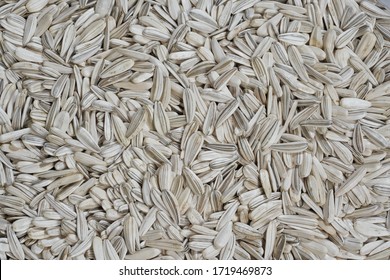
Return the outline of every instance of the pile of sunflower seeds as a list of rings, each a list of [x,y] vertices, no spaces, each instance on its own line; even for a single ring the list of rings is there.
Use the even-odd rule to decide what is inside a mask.
[[[277,1],[233,0],[0,0],[0,259],[184,259],[188,260],[207,259],[390,259],[390,11],[379,2],[363,0],[283,0]]]

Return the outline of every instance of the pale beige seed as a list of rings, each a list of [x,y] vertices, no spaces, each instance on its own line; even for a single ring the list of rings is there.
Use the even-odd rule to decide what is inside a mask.
[[[100,152],[100,150],[101,150],[99,146],[96,142],[92,135],[86,129],[82,127],[80,127],[76,132],[77,139],[83,144],[90,150],[96,152]]]
[[[364,100],[356,98],[342,98],[340,101],[340,105],[345,108],[348,109],[368,109],[370,106],[371,108],[371,102]]]
[[[23,232],[28,230],[31,225],[32,221],[32,218],[21,218],[12,223],[12,227],[13,231],[17,233],[18,232]]]
[[[170,130],[170,122],[168,117],[163,107],[162,106],[161,102],[156,102],[154,108],[154,115],[153,113],[154,119],[154,125],[157,131],[158,132],[163,135],[169,132]]]
[[[185,177],[189,187],[193,193],[200,195],[201,194],[204,192],[204,187],[202,182],[198,176],[190,169],[186,167],[183,169],[183,173]]]
[[[222,248],[228,243],[232,236],[232,222],[228,222],[218,233],[215,237],[213,243],[216,249],[217,248]]]
[[[195,99],[194,94],[191,89],[185,89],[183,93],[183,98],[184,108],[186,113],[186,117],[187,123],[191,123],[193,120],[195,116],[196,108],[196,103]]]
[[[305,44],[309,39],[309,37],[307,34],[301,33],[286,33],[278,35],[278,39],[283,42],[286,43],[294,45],[301,46]]]
[[[124,238],[129,254],[133,254],[137,251],[135,250],[140,248],[139,240],[138,225],[136,224],[136,220],[132,217],[131,216],[127,216],[124,220],[123,226],[124,234]]]
[[[168,8],[170,16],[173,18],[171,19],[177,20],[177,19],[179,16],[180,11],[180,7],[177,1],[172,0],[168,0],[167,3]]]
[[[267,198],[270,198],[271,192],[272,192],[270,180],[269,174],[267,170],[263,169],[261,169],[259,173],[259,174],[261,185],[263,189],[265,194],[266,194]]]
[[[104,69],[100,75],[101,78],[108,78],[122,73],[129,70],[134,65],[134,61],[131,59],[123,59],[125,60],[120,60],[116,62],[111,64],[108,68]]]
[[[169,214],[176,224],[178,224],[180,220],[180,212],[178,200],[172,192],[168,190],[163,190],[162,195],[162,199],[164,204],[168,210]]]
[[[54,98],[58,98],[62,95],[64,90],[65,90],[66,84],[69,83],[69,77],[66,75],[61,75],[57,81],[54,84],[51,90],[51,94]]]
[[[42,54],[31,50],[30,49],[22,48],[18,47],[20,48],[16,48],[15,52],[15,56],[21,61],[27,61],[41,63],[43,62],[43,58]]]
[[[26,6],[27,10],[31,13],[38,12],[41,10],[47,5],[49,1],[47,0],[29,0],[26,4]]]
[[[153,83],[151,91],[151,100],[153,101],[157,101],[161,100],[163,92],[163,72],[160,66],[156,66],[158,67],[155,67],[153,78]]]
[[[96,13],[100,15],[102,17],[106,16],[110,11],[114,3],[114,1],[110,0],[98,0],[96,3],[95,9]]]
[[[184,250],[184,247],[182,243],[176,240],[163,239],[161,240],[154,240],[146,241],[145,244],[147,247],[164,250],[168,250],[180,252]]]
[[[336,190],[335,195],[337,197],[342,195],[346,193],[356,186],[364,177],[367,171],[366,168],[362,166],[363,167],[358,168],[347,180],[347,181],[342,184],[339,189]]]
[[[188,138],[187,142],[185,146],[184,163],[187,166],[191,164],[197,156],[201,149],[203,145],[204,141],[204,137],[198,132],[196,132]]]
[[[60,57],[64,57],[71,47],[73,42],[74,42],[76,34],[76,29],[73,24],[69,24],[65,29],[62,41]]]
[[[36,15],[32,14],[28,16],[26,21],[23,36],[23,42],[22,40],[23,46],[27,46],[26,45],[32,38],[33,37],[37,27],[37,23],[38,23]]]
[[[367,236],[386,236],[390,234],[389,230],[384,227],[367,222],[361,221],[356,221],[354,224],[354,228],[360,233]]]
[[[389,142],[382,134],[375,130],[371,128],[364,126],[362,126],[362,131],[373,144],[378,146],[380,148],[387,148],[389,144]]]
[[[306,150],[308,146],[308,143],[304,142],[288,142],[290,143],[272,144],[270,148],[274,151],[289,153],[298,153]]]
[[[345,31],[338,36],[335,42],[335,47],[338,48],[342,48],[349,44],[360,28],[354,27]]]
[[[24,260],[25,256],[22,246],[19,240],[16,235],[11,226],[8,226],[6,230],[8,243],[9,245],[10,251],[17,260]]]
[[[104,260],[103,243],[101,238],[96,236],[95,236],[93,240],[92,245],[96,261],[97,260]]]
[[[216,121],[216,128],[218,127],[230,117],[236,110],[238,108],[239,104],[237,100],[234,100],[225,106],[225,107],[220,113]]]
[[[377,39],[375,35],[376,34],[374,34],[370,32],[366,32],[362,37],[355,51],[355,52],[361,59],[365,59],[369,54],[372,50],[375,44]]]
[[[305,71],[303,59],[296,46],[290,46],[288,49],[288,56],[292,66],[297,73],[300,78],[304,81],[309,81],[309,77],[306,70]]]
[[[200,9],[192,9],[190,13],[190,16],[198,21],[206,24],[216,29],[218,26],[217,22],[208,14],[204,11]]]
[[[152,259],[160,255],[161,251],[160,249],[152,248],[144,248],[139,251],[135,252],[134,254],[126,255],[125,258],[127,260],[147,260]]]
[[[266,241],[265,239],[266,244],[264,254],[264,259],[271,259],[272,254],[273,256],[274,245],[275,247],[276,236],[277,224],[275,221],[271,221],[268,226],[267,228],[266,235]]]

